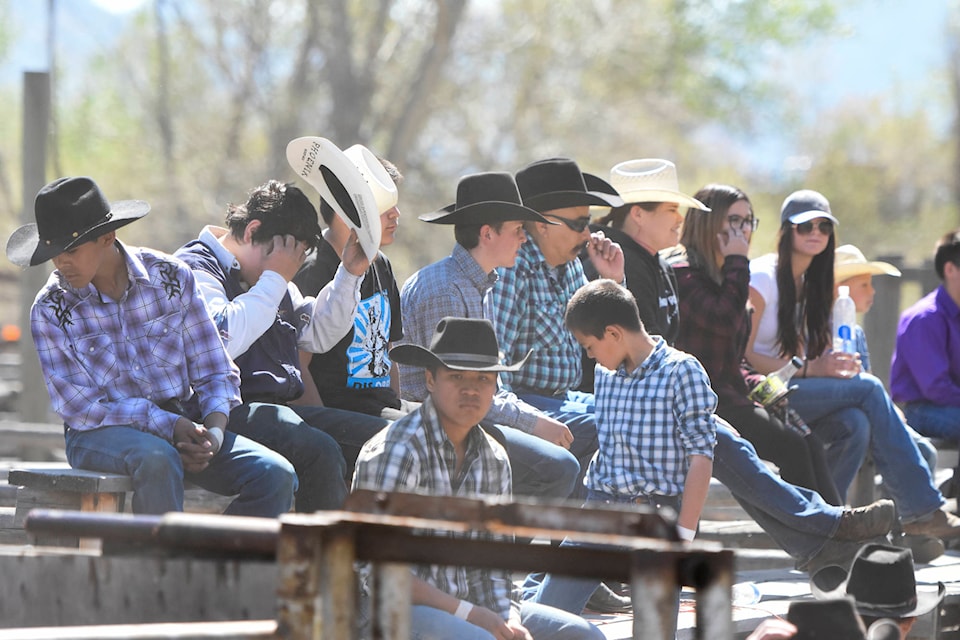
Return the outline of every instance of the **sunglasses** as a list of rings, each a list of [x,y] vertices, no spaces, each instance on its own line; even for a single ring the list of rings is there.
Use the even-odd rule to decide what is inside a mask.
[[[815,226],[814,221],[808,221],[793,225],[799,235],[809,235],[813,230]],[[831,235],[833,232],[833,223],[828,220],[822,220],[815,224],[821,234],[826,235]]]
[[[736,215],[732,215],[727,218],[728,223],[731,228],[736,228],[742,231],[746,226],[752,231],[756,231],[759,225],[760,220],[752,216],[746,218]]]
[[[571,220],[566,218],[550,214],[540,214],[545,217],[552,218],[561,222],[571,230],[577,233],[582,233],[587,228],[590,223],[590,217],[582,217]]]

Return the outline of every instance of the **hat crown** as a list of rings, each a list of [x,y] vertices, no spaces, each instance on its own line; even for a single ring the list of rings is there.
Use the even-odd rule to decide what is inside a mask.
[[[111,210],[110,203],[93,180],[87,177],[65,177],[54,181],[43,187],[38,193],[35,200],[35,212],[38,235],[41,241],[77,237],[100,222],[109,218]]]
[[[868,262],[863,253],[854,245],[848,244],[835,248],[835,259],[834,263],[835,267],[847,265],[866,265]]]
[[[781,210],[781,223],[801,214],[812,212],[821,212],[833,219],[829,201],[820,193],[813,190],[806,189],[796,191],[791,194],[784,200]]]
[[[375,154],[363,145],[354,144],[343,152],[355,165],[366,182],[372,193],[376,202],[378,212],[382,214],[396,206],[398,202],[398,189],[390,175]]]
[[[521,196],[524,200],[544,194],[561,191],[574,191],[583,192],[587,190],[583,175],[577,163],[573,159],[557,157],[535,161],[516,173],[516,181]]]
[[[464,176],[458,181],[456,204],[456,209],[461,209],[473,205],[490,202],[497,202],[521,205],[521,198],[517,183],[512,175],[506,172],[484,172]]]
[[[441,320],[438,324],[429,349],[442,360],[452,362],[458,360],[480,362],[497,363],[500,357],[498,343],[494,329],[489,320],[447,317]]]
[[[635,159],[619,163],[612,168],[610,182],[621,195],[633,192],[644,191],[665,191],[680,192],[675,163],[662,159]]]
[[[871,545],[861,550],[855,559],[850,571],[846,589],[848,594],[854,597],[860,607],[875,607],[881,609],[912,608],[917,604],[917,595],[912,552],[908,549],[878,545]]]

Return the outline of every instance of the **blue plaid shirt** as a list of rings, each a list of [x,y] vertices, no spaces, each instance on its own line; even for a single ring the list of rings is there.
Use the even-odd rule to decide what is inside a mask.
[[[401,311],[405,334],[398,344],[410,343],[429,348],[439,321],[445,317],[484,318],[484,297],[498,282],[497,272],[485,272],[467,250],[457,243],[451,255],[416,272],[405,283],[401,292]],[[532,431],[540,414],[535,408],[521,401],[512,393],[504,389],[499,389],[484,422],[512,427],[528,433]],[[401,394],[404,399],[420,402],[428,396],[423,368],[399,364]]]
[[[158,404],[172,399],[187,400],[195,391],[200,403],[201,418],[215,411],[227,414],[240,403],[238,370],[227,355],[216,328],[199,293],[191,270],[179,260],[152,250],[129,248],[117,241],[129,273],[130,285],[119,302],[102,297],[92,284],[80,290],[72,288],[55,270],[31,307],[31,329],[53,407],[69,428],[86,431],[106,426],[130,426],[171,440],[178,415],[159,408]]]
[[[382,430],[364,445],[357,459],[353,481],[353,489],[369,489],[388,492],[397,491],[430,495],[468,497],[511,495],[511,471],[505,449],[479,427],[474,427],[467,436],[467,449],[459,474],[455,475],[456,459],[454,448],[440,424],[432,400],[428,397],[417,411],[407,415]],[[509,616],[511,583],[510,572],[493,569],[479,569],[459,566],[422,565],[413,568],[416,576],[446,593],[497,612],[506,620]],[[473,531],[469,533],[436,532],[451,538],[494,539],[492,535]]]
[[[531,348],[535,351],[520,372],[500,374],[504,384],[516,391],[530,391],[549,396],[576,389],[581,380],[581,348],[564,324],[564,316],[567,304],[574,292],[587,282],[579,257],[555,268],[550,268],[536,242],[528,241],[522,245],[514,267],[499,270],[501,282],[488,295],[486,301],[486,317],[494,323],[500,347],[508,364],[521,360]]]
[[[715,412],[717,400],[704,369],[694,357],[668,346],[660,336],[654,336],[656,346],[644,362],[632,372],[627,372],[622,365],[616,372],[596,365],[596,414],[599,448],[589,467],[586,479],[588,489],[614,495],[633,497],[653,494],[671,496],[682,496],[691,455],[701,455],[712,459],[716,436]]]

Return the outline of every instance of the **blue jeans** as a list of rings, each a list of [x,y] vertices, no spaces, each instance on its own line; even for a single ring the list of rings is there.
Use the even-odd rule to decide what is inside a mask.
[[[378,432],[391,423],[382,418],[356,412],[320,406],[288,405],[310,426],[323,432],[332,438],[339,444],[345,464],[345,475],[348,486],[352,479],[357,458],[363,445]]]
[[[341,508],[348,492],[349,479],[341,449],[336,440],[321,430],[313,428],[288,406],[254,402],[241,404],[231,412],[228,424],[228,429],[260,443],[283,456],[293,465],[299,480],[299,489],[296,495],[295,507],[298,512],[308,513],[320,510],[332,510]],[[332,409],[328,409],[339,414],[350,413]]]
[[[512,491],[514,496],[528,496],[544,498],[568,498],[573,491],[580,471],[580,466],[575,456],[564,448],[517,429],[498,425],[488,426],[484,425],[484,430],[498,441],[507,451],[512,471]]]
[[[786,483],[761,460],[750,442],[734,434],[722,420],[718,420],[717,443],[714,451],[713,476],[725,486],[744,509],[771,537],[783,549],[798,561],[798,566],[802,566],[820,551],[838,529],[843,508],[827,504],[819,494],[811,490]]]
[[[834,470],[834,477],[838,488],[843,496],[862,462],[864,454],[851,453],[839,445],[835,451],[831,442],[848,443],[861,441],[865,430],[875,464],[896,504],[901,520],[907,523],[920,519],[943,506],[944,499],[934,485],[929,467],[905,427],[881,382],[870,374],[862,373],[850,379],[820,377],[795,379],[790,382],[798,387],[790,397],[790,404],[804,420],[814,425],[822,418],[830,416],[833,433],[818,432],[828,447],[827,454]],[[836,427],[838,419],[846,429],[847,440]]]
[[[960,407],[943,405],[921,402],[912,402],[905,405],[904,413],[908,423],[917,431],[925,436],[954,441],[960,440]]]
[[[284,457],[251,440],[227,431],[220,450],[205,469],[198,473],[185,473],[179,453],[171,443],[161,437],[126,426],[112,426],[86,431],[68,430],[65,437],[67,459],[74,468],[130,475],[134,486],[132,506],[133,512],[140,514],[157,514],[183,510],[183,483],[185,479],[214,493],[237,496],[224,512],[230,515],[275,517],[290,510],[297,485],[297,479],[293,467]]]
[[[605,636],[600,630],[579,616],[554,608],[532,602],[525,602],[519,605],[520,622],[536,640],[603,640]],[[421,605],[414,605],[411,610],[411,640],[489,640],[495,637],[482,628],[439,609]]]
[[[545,414],[567,425],[574,437],[570,451],[579,461],[580,469],[572,497],[582,498],[587,494],[583,484],[583,479],[589,466],[590,461],[598,449],[598,440],[595,417],[595,400],[593,394],[569,390],[565,396],[550,397],[528,393],[517,392],[518,398],[540,410]]]

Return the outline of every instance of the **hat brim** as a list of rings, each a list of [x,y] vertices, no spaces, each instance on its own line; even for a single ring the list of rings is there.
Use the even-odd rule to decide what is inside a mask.
[[[499,372],[515,372],[525,365],[532,352],[528,352],[520,361],[511,365],[503,365],[499,361],[493,362],[478,354],[436,354],[420,345],[410,344],[402,344],[391,349],[389,354],[392,360],[398,363],[421,368],[432,368],[436,366],[440,366],[455,370],[464,371]]]
[[[26,267],[39,265],[70,249],[130,223],[145,216],[151,210],[148,202],[140,200],[123,200],[112,203],[109,215],[102,221],[75,237],[41,242],[37,224],[31,223],[21,226],[12,233],[6,245],[6,253],[9,260],[18,266]]]
[[[377,201],[372,190],[355,163],[330,141],[322,137],[306,136],[289,141],[286,150],[287,160],[298,176],[311,185],[349,228],[355,230],[362,249],[369,260],[373,260],[378,254],[382,232]]]
[[[895,617],[899,618],[923,615],[938,605],[945,597],[945,583],[939,582],[936,591],[922,590],[917,586],[917,603],[912,606],[908,605],[893,608],[877,606],[854,599],[855,605],[859,612],[873,617]],[[816,599],[833,599],[853,596],[846,591],[849,572],[841,566],[831,565],[822,568],[813,575],[810,580],[811,592]]]
[[[597,191],[574,191],[557,191],[534,195],[524,199],[524,205],[541,213],[558,209],[583,206],[617,207],[624,203],[619,195],[610,194]]]
[[[888,275],[896,277],[900,277],[902,274],[899,269],[889,263],[881,262],[868,262],[866,263],[854,263],[835,266],[835,282],[839,283],[845,280],[856,276],[865,275]]]
[[[839,220],[830,213],[818,210],[812,210],[810,211],[802,212],[792,215],[788,220],[793,224],[798,224],[819,218],[825,218],[831,221],[835,226],[839,226]]]
[[[683,207],[693,208],[709,212],[711,209],[698,200],[680,192],[665,190],[636,189],[636,190],[626,191],[620,194],[625,203],[656,202],[667,202],[676,203]]]
[[[493,224],[508,221],[528,221],[541,222],[547,224],[558,224],[545,218],[536,211],[530,208],[510,202],[496,201],[484,201],[457,208],[455,203],[433,212],[423,214],[417,217],[422,221],[434,224],[469,225]]]

